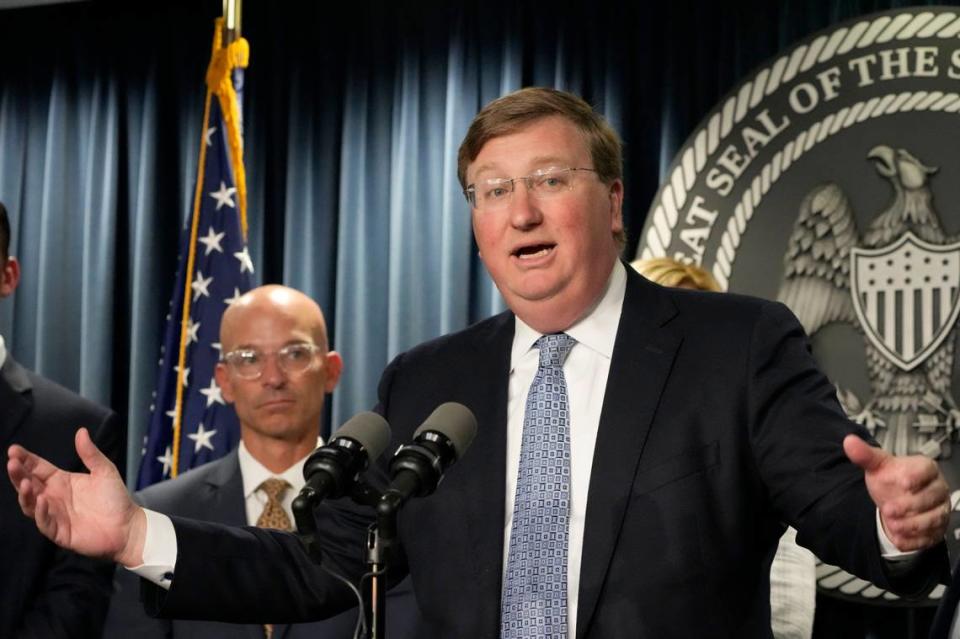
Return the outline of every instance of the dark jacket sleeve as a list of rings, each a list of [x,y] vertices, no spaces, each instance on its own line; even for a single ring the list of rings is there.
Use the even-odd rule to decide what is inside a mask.
[[[297,623],[326,619],[357,604],[353,593],[328,571],[338,569],[332,562],[319,567],[310,560],[298,539],[291,533],[247,527],[234,527],[171,516],[176,531],[178,554],[171,588],[167,591],[142,579],[144,604],[149,614],[178,619],[203,619],[236,623]]]
[[[906,597],[922,595],[946,577],[948,566],[944,544],[920,554],[908,570],[891,570],[888,562],[882,558],[877,533],[875,506],[866,489],[862,471],[848,461],[842,448],[842,438],[830,433],[854,433],[870,443],[875,443],[866,430],[848,420],[837,401],[835,388],[819,369],[811,354],[808,341],[796,318],[781,304],[769,304],[764,307],[756,326],[748,371],[750,435],[753,455],[773,503],[786,521],[798,529],[798,543],[809,548],[822,560],[842,567],[859,576]],[[788,430],[782,424],[797,425]]]
[[[100,634],[106,613],[110,592],[111,579],[114,572],[114,563],[84,557],[57,547],[49,556],[50,563],[42,578],[42,584],[23,616],[21,624],[14,635],[22,639],[70,639],[83,636],[96,637]],[[123,438],[119,419],[115,413],[109,411],[99,424],[86,424],[93,433],[99,433],[109,441],[119,441],[122,448]]]
[[[114,563],[85,558],[61,549],[54,555],[52,568],[46,573],[41,594],[36,597],[24,615],[21,626],[16,632],[16,636],[22,639],[70,639],[82,636],[99,637],[106,612],[110,580],[114,570]]]

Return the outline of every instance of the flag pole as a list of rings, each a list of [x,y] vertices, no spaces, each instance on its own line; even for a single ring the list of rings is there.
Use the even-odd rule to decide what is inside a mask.
[[[223,16],[224,20],[223,27],[223,42],[225,46],[228,45],[240,37],[241,33],[242,0],[223,0]]]

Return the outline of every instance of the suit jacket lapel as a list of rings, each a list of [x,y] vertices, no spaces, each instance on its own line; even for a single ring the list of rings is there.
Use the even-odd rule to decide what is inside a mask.
[[[4,449],[11,443],[15,432],[26,420],[33,407],[32,388],[26,371],[8,354],[0,373],[0,443]]]
[[[469,359],[475,367],[470,377],[477,381],[464,401],[474,411],[478,424],[478,434],[463,461],[463,490],[459,505],[464,510],[461,520],[466,526],[466,535],[469,540],[467,561],[472,562],[476,577],[474,584],[477,590],[476,605],[482,608],[479,618],[483,620],[483,627],[477,629],[477,636],[498,636],[499,629],[506,479],[506,453],[507,401],[511,349],[515,325],[512,313],[505,313],[495,319],[490,329],[475,341],[476,353]]]
[[[234,448],[217,466],[215,470],[207,479],[207,483],[210,490],[208,507],[210,514],[210,520],[236,526],[247,526],[245,501],[243,491],[242,476],[240,470],[238,451]]]
[[[622,313],[617,333],[601,415],[588,494],[579,590],[576,637],[584,637],[597,603],[629,500],[634,475],[665,383],[681,339],[667,324],[676,312],[671,301],[655,286],[645,281],[628,267],[628,278]]]

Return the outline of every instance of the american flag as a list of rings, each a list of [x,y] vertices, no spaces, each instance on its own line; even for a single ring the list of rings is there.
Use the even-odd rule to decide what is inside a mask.
[[[218,19],[211,62],[207,74],[207,92],[194,202],[189,221],[184,228],[176,282],[161,346],[160,368],[136,488],[140,489],[227,454],[239,442],[239,425],[233,407],[226,404],[214,377],[215,366],[220,357],[219,326],[223,312],[231,302],[249,289],[254,268],[246,244],[246,205],[240,110],[243,68],[248,56],[248,45],[242,38],[222,47],[221,23]]]

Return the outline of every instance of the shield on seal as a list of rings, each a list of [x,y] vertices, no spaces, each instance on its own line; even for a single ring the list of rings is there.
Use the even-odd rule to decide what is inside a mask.
[[[905,371],[910,371],[926,359],[946,339],[960,312],[960,242],[947,245],[937,245],[921,240],[910,231],[891,244],[879,249],[852,248],[851,253],[851,292],[856,313],[868,339],[892,362]]]

